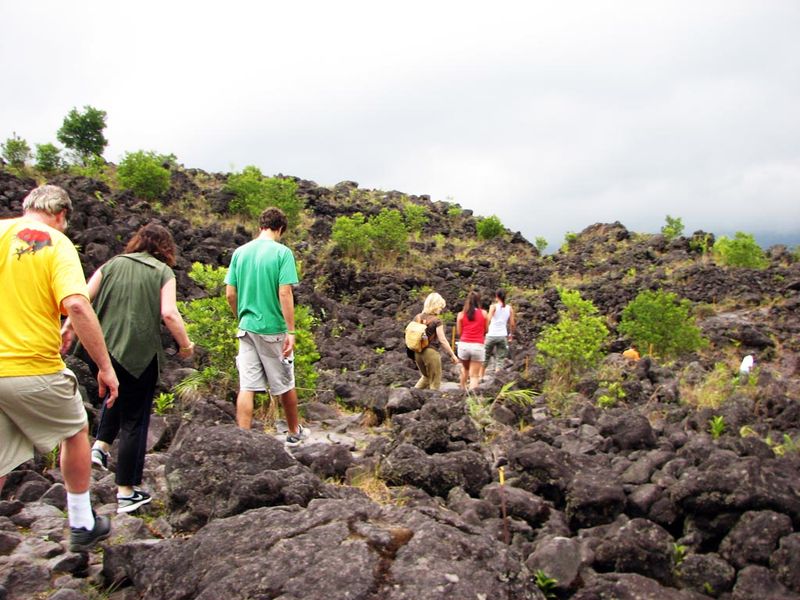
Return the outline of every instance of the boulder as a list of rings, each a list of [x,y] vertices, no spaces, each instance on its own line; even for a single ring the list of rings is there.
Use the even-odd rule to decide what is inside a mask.
[[[748,564],[756,564],[767,565],[773,552],[776,548],[780,539],[793,532],[791,519],[786,515],[771,511],[749,511],[744,513],[729,534],[722,540],[719,551],[720,555],[739,570]]]
[[[115,545],[107,549],[102,572],[108,582],[129,580],[138,592],[160,600],[279,597],[328,600],[334,589],[336,598],[383,598],[387,600],[443,600],[447,598],[482,598],[511,597],[523,600],[543,600],[544,596],[509,548],[461,522],[447,510],[432,508],[418,510],[379,506],[366,501],[313,500],[305,510],[298,507],[260,508],[209,523],[190,538],[166,540],[156,544],[143,542]],[[242,536],[242,531],[252,531],[258,534]]]

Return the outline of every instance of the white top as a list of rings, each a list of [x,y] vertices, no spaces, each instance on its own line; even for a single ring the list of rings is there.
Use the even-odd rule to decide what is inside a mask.
[[[508,334],[507,326],[511,313],[511,309],[509,305],[502,305],[498,303],[495,305],[495,309],[486,335],[490,337],[506,337]]]
[[[747,354],[743,359],[740,366],[740,374],[749,374],[753,367],[754,363],[754,359],[753,355]]]

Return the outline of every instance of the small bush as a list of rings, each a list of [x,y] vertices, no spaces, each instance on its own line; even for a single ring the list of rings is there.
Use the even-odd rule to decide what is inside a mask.
[[[151,152],[140,151],[125,154],[118,167],[117,172],[118,179],[123,186],[133,191],[136,196],[149,200],[156,200],[162,198],[169,188],[170,184],[170,170],[163,166],[166,160],[164,156]]]
[[[681,236],[684,230],[684,226],[681,218],[674,218],[667,214],[665,225],[661,227],[661,232],[667,240],[671,240]]]
[[[538,360],[542,363],[552,366],[570,379],[581,372],[596,365],[602,356],[601,349],[608,335],[608,329],[598,311],[591,301],[582,299],[578,291],[567,290],[562,288],[559,292],[564,308],[559,311],[559,321],[544,328],[536,345],[540,353]]]
[[[63,169],[65,165],[58,148],[52,143],[36,144],[36,168],[45,173],[51,173]]]
[[[276,177],[264,177],[260,170],[254,166],[247,166],[239,173],[230,174],[226,186],[226,190],[233,192],[235,196],[229,207],[231,211],[249,216],[257,219],[265,208],[272,206],[279,208],[286,214],[289,231],[293,230],[299,222],[300,214],[303,208],[303,202],[297,195],[297,183],[291,179]]]
[[[396,257],[407,251],[407,242],[408,234],[401,214],[398,210],[383,208],[379,214],[370,219],[369,235],[376,252],[381,259],[390,259]]]
[[[19,169],[24,167],[31,154],[31,150],[26,140],[19,137],[14,132],[11,137],[6,140],[0,147],[2,150],[2,157],[13,167]]]
[[[547,239],[541,236],[537,236],[534,243],[540,255],[544,254],[547,248],[548,244]]]
[[[737,231],[733,239],[722,236],[716,241],[713,247],[713,252],[718,262],[723,265],[728,266],[762,269],[768,265],[768,261],[762,249],[758,245],[752,235]]]
[[[428,222],[427,210],[424,206],[412,203],[410,201],[405,203],[403,213],[407,230],[411,232],[420,232],[425,224]]]
[[[620,333],[629,337],[637,347],[646,352],[649,347],[658,356],[673,357],[702,348],[707,344],[690,313],[692,304],[686,299],[678,299],[676,294],[662,291],[645,290],[639,293],[624,309],[618,329]]]
[[[336,218],[332,229],[331,238],[334,244],[342,253],[346,257],[356,259],[362,259],[367,257],[370,249],[370,239],[369,228],[364,217],[361,213],[356,213],[351,216],[340,216]]]
[[[504,230],[502,223],[497,216],[493,215],[479,220],[477,224],[477,232],[480,239],[487,240],[495,238],[501,235]]]

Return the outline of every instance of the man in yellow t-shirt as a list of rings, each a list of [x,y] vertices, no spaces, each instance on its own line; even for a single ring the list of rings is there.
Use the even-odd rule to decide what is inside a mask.
[[[82,552],[110,534],[110,522],[107,517],[94,517],[89,497],[91,466],[87,416],[74,374],[66,368],[61,356],[61,315],[68,315],[78,336],[99,368],[97,387],[110,405],[117,397],[118,384],[96,316],[89,303],[87,287],[77,252],[64,233],[73,206],[65,190],[46,184],[33,190],[23,201],[24,216],[0,221],[0,396],[0,494],[9,472],[33,456],[34,447],[45,453],[61,442],[61,468],[67,491],[71,551]]]

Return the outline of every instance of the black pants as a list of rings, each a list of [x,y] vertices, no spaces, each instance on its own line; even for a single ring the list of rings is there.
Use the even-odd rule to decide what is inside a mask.
[[[158,377],[157,356],[152,361],[139,378],[134,377],[112,358],[112,363],[119,381],[119,394],[111,409],[103,403],[96,435],[97,439],[110,445],[119,436],[116,477],[116,484],[122,486],[136,486],[141,484],[143,471],[150,415]],[[97,374],[96,366],[90,364],[93,374]]]

